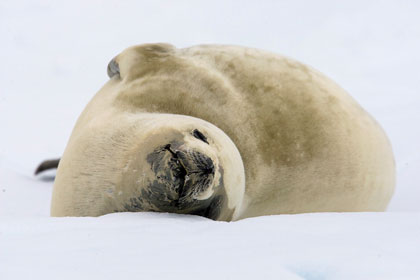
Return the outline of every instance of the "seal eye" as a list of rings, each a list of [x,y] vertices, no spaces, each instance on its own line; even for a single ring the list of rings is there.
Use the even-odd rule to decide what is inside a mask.
[[[209,144],[209,143],[203,133],[202,134],[199,130],[195,129],[192,134],[194,137],[208,144]]]
[[[107,69],[107,73],[109,77],[110,78],[111,78],[117,75],[120,76],[120,71],[118,63],[115,60],[115,58],[109,62]]]

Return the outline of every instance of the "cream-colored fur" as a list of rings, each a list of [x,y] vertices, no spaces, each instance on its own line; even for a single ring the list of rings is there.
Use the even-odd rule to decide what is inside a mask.
[[[230,208],[234,213],[232,217],[224,216],[226,220],[273,214],[333,211],[384,211],[393,193],[395,182],[395,167],[390,143],[380,126],[341,88],[317,71],[289,58],[254,49],[233,46],[207,45],[179,49],[167,44],[148,44],[129,48],[114,58],[121,70],[96,95],[79,118],[58,169],[53,195],[51,212],[52,216],[95,216],[122,210],[119,203],[135,192],[135,176],[126,174],[143,167],[131,164],[142,152],[144,140],[157,131],[169,131],[174,126],[177,131],[190,130],[196,125],[203,126],[219,146],[210,148],[200,144],[201,149],[212,149],[212,158],[220,160],[224,170],[224,177]],[[160,141],[158,137],[152,141]]]

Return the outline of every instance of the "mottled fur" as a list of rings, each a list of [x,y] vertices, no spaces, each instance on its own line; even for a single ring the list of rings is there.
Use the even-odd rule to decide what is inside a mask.
[[[126,139],[141,133],[142,128],[129,125],[127,120],[146,113],[160,113],[192,116],[210,123],[222,130],[235,144],[241,155],[245,170],[245,193],[241,207],[233,219],[272,214],[332,211],[384,211],[393,193],[395,182],[395,169],[392,151],[388,139],[376,121],[356,103],[346,92],[319,72],[292,59],[263,51],[235,46],[207,45],[179,49],[167,44],[148,44],[128,48],[114,59],[119,68],[119,75],[114,76],[94,98],[79,119],[74,133],[79,134],[83,130],[81,139],[73,135],[70,141],[77,150],[91,149],[95,151],[89,157],[81,153],[73,155],[66,153],[63,158],[71,156],[72,160],[59,168],[57,177],[79,161],[94,160],[100,175],[86,174],[85,184],[96,188],[109,181],[110,187],[115,187],[116,177],[121,176],[118,172],[103,174],[100,166],[115,163],[114,169],[123,168],[131,159],[114,151],[114,147],[121,145],[135,157],[141,147],[132,147]],[[114,211],[111,203],[97,206],[103,208],[102,214]],[[60,188],[73,188],[56,183],[55,192]],[[90,192],[84,190],[77,194],[89,197]]]

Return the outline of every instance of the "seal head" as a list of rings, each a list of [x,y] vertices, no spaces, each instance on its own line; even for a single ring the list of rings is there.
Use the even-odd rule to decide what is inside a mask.
[[[219,135],[214,135],[215,127],[202,127],[198,119],[186,126],[182,125],[182,121],[178,120],[181,125],[174,125],[162,127],[155,123],[152,130],[146,133],[147,137],[142,142],[139,156],[130,163],[122,178],[122,187],[130,190],[130,196],[125,201],[122,211],[153,211],[200,215],[216,220],[231,220],[237,207],[242,198],[244,190],[244,177],[242,163],[238,151],[233,158],[232,154],[226,153],[226,148],[232,149],[233,143],[229,143]],[[182,115],[176,118],[183,119]],[[230,164],[236,162],[236,166]],[[134,182],[135,188],[131,188]],[[199,125],[200,129],[195,128]]]
[[[238,217],[245,190],[245,177],[242,159],[235,145],[223,131],[206,121],[188,116],[167,114],[144,113],[140,115],[126,114],[119,115],[114,113],[107,121],[96,122],[95,119],[85,122],[83,126],[77,127],[77,142],[74,151],[70,140],[68,147],[72,152],[63,156],[59,168],[67,168],[67,173],[57,172],[56,185],[72,186],[75,196],[65,197],[60,204],[52,203],[52,216],[97,216],[113,212],[125,212],[150,211],[200,215],[211,219],[230,221]],[[118,124],[119,130],[108,129],[114,123]],[[61,188],[56,188],[54,195],[59,197]],[[101,159],[90,163],[89,158]],[[84,149],[80,149],[80,143],[85,143]],[[86,195],[76,195],[80,192]],[[113,139],[111,145],[109,139]],[[79,200],[73,201],[73,197]]]

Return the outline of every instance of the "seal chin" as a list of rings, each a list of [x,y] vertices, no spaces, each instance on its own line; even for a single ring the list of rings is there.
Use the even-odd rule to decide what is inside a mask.
[[[178,145],[169,144],[158,148],[153,152],[147,156],[147,160],[150,165],[155,177],[149,188],[150,193],[160,192],[159,198],[159,202],[152,201],[148,201],[163,211],[174,212],[183,212],[188,213],[197,210],[201,205],[200,201],[208,200],[211,196],[215,172],[215,167],[211,158],[201,152],[191,149],[180,149]],[[165,199],[166,203],[162,203],[162,195]]]

